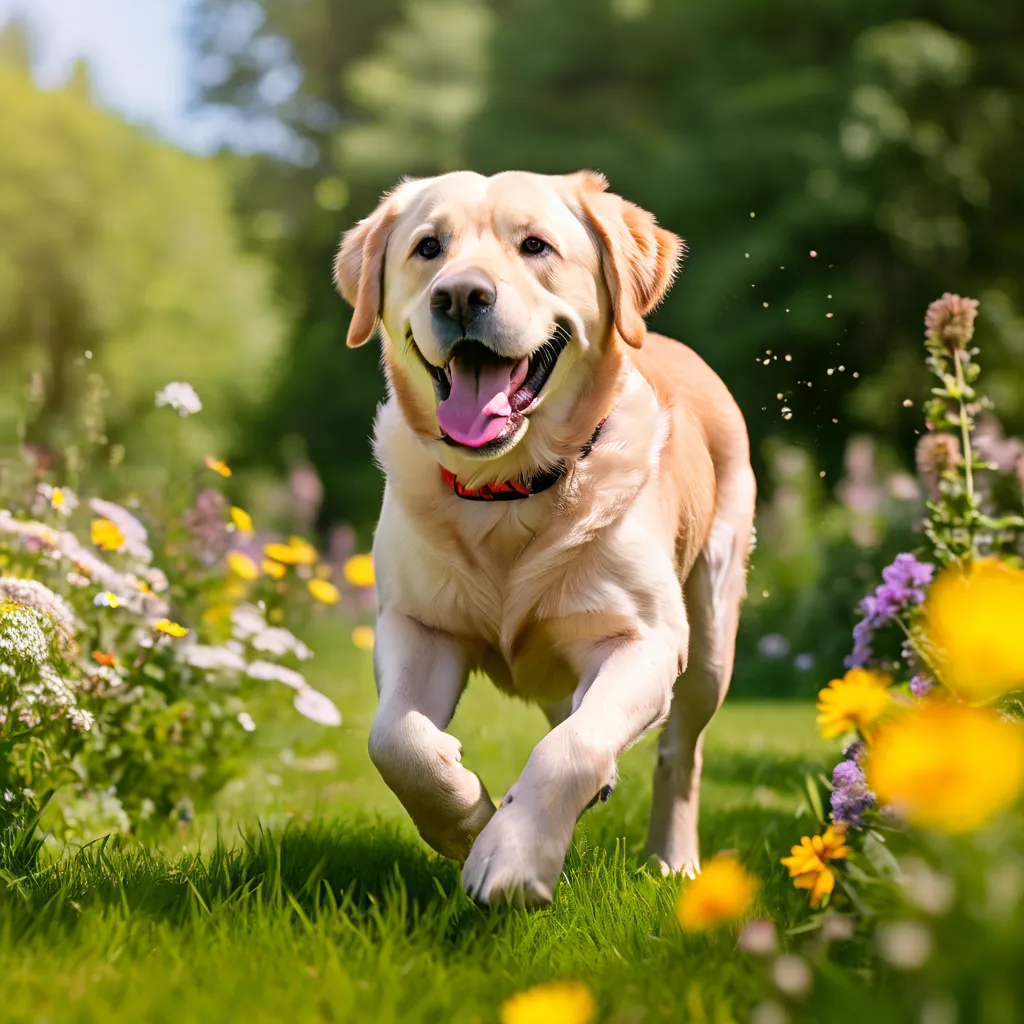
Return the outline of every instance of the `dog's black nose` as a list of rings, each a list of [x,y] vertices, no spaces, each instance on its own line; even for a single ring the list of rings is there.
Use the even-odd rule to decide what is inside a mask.
[[[430,295],[430,305],[435,314],[442,315],[456,322],[464,329],[474,316],[488,312],[494,305],[497,299],[496,286],[485,274],[478,270],[461,270],[444,276],[433,285]]]

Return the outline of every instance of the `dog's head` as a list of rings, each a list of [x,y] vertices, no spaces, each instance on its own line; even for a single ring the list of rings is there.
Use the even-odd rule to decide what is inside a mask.
[[[379,318],[384,326],[384,359],[391,387],[411,428],[425,441],[435,440],[461,459],[494,460],[516,448],[529,434],[550,449],[573,433],[582,397],[594,391],[595,381],[615,379],[606,369],[621,360],[622,344],[641,346],[645,333],[644,316],[661,300],[675,274],[684,245],[679,238],[657,226],[652,215],[606,190],[605,178],[588,171],[562,177],[510,172],[489,177],[459,171],[436,178],[403,182],[365,219],[344,235],[335,265],[336,287],[355,309],[348,335],[348,346],[360,346],[370,338]]]

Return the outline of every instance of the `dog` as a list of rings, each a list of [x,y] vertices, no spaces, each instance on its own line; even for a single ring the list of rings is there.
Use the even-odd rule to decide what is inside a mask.
[[[335,286],[354,308],[346,343],[360,347],[380,328],[388,396],[376,415],[374,447],[387,481],[373,548],[379,601],[374,663],[379,700],[368,743],[371,760],[431,848],[462,864],[462,887],[477,902],[535,906],[550,903],[579,815],[614,786],[617,756],[651,729],[660,729],[648,847],[664,872],[698,873],[698,803],[704,731],[728,690],[753,528],[755,489],[745,420],[723,382],[690,347],[646,331],[645,316],[663,299],[678,269],[685,245],[644,210],[609,191],[603,175],[586,171],[559,177],[512,171],[488,177],[467,171],[402,182],[342,238],[334,268]],[[471,671],[483,671],[502,691],[541,705],[552,727],[534,749],[519,779],[496,805],[480,778],[463,763],[461,743],[446,731]]]

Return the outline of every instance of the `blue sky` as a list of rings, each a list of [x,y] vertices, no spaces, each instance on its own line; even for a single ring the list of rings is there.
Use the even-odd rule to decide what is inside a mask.
[[[189,58],[185,35],[186,17],[193,0],[0,0],[0,25],[16,14],[26,15],[34,28],[37,46],[37,78],[42,86],[54,86],[65,79],[76,57],[84,56],[90,65],[94,87],[102,103],[125,114],[130,120],[154,126],[167,138],[189,149],[206,152],[229,133],[230,119],[227,115],[198,114],[187,109],[190,97]]]

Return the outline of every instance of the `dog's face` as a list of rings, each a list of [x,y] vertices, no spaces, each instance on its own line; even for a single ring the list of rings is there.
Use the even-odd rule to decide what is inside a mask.
[[[606,191],[603,177],[586,172],[558,178],[512,171],[489,178],[470,172],[402,183],[371,215],[345,235],[335,266],[337,288],[356,307],[348,337],[349,346],[366,342],[380,316],[385,329],[384,352],[389,381],[408,423],[423,440],[441,442],[464,458],[492,461],[516,448],[530,431],[550,442],[570,434],[578,403],[600,377],[601,365],[615,359],[620,341],[641,345],[645,329],[643,317],[667,291],[683,248],[679,238],[657,227],[652,216]]]

